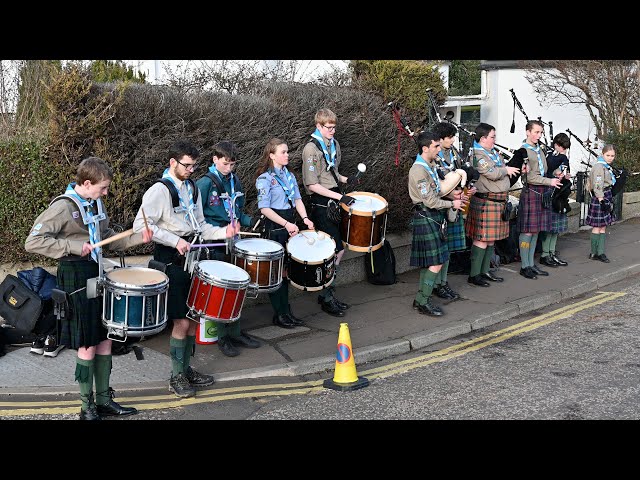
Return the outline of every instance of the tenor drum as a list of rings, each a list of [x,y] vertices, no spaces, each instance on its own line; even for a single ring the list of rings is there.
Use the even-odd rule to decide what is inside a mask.
[[[284,248],[277,242],[266,239],[254,238],[252,239],[244,239],[236,242],[233,247],[232,263],[237,266],[243,269],[249,274],[251,283],[256,284],[259,293],[266,293],[276,291],[281,285],[282,281],[284,254]]]
[[[334,261],[336,250],[336,243],[327,233],[310,230],[304,230],[289,239],[287,243],[287,253],[289,261],[288,276],[291,284],[298,289],[312,291],[320,290],[329,286],[335,278],[335,266]]]
[[[342,208],[341,233],[344,246],[350,250],[362,252],[371,252],[381,248],[385,240],[388,203],[382,196],[373,193],[363,192],[352,192],[347,194],[357,200],[349,206],[340,203]]]
[[[108,338],[119,341],[125,341],[127,336],[141,337],[158,333],[166,327],[167,321],[167,293],[169,282],[167,275],[157,270],[143,267],[125,267],[112,270],[105,274],[103,300],[102,321],[108,332]]]
[[[191,316],[200,317],[200,323],[204,320],[212,320],[224,323],[230,323],[239,319],[250,281],[249,273],[237,266],[226,262],[214,260],[203,260],[196,264],[187,302]]]

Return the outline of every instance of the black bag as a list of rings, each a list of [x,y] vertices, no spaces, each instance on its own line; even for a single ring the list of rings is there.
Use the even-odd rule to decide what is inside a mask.
[[[544,192],[542,195],[541,201],[542,205],[542,208],[547,209],[551,209],[552,205],[552,198],[553,192],[551,189],[550,191]]]
[[[35,292],[27,287],[22,281],[12,274],[8,274],[0,285],[0,314],[5,320],[10,325],[21,332],[30,333],[41,315],[43,308],[43,299]]]
[[[505,202],[505,204],[502,212],[501,217],[503,221],[509,221],[512,213],[513,207],[508,198]]]
[[[341,208],[338,202],[333,199],[329,199],[327,206],[327,216],[328,220],[335,224],[340,224],[342,217]]]
[[[396,283],[396,259],[392,248],[389,242],[385,240],[382,247],[371,253],[366,253],[364,257],[365,269],[368,283],[378,285],[390,285]]]

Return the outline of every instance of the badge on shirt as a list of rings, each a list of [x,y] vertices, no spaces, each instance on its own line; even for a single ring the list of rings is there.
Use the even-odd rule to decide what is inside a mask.
[[[308,171],[309,170],[311,172],[315,171],[315,169],[314,165],[309,165]]]
[[[72,216],[74,219],[78,219],[80,216],[80,212],[78,211],[74,211],[73,213],[72,211]]]
[[[484,159],[482,158],[478,160],[478,163],[479,167],[484,168],[488,167],[488,162]]]
[[[596,176],[595,184],[596,188],[601,188],[603,185],[603,177],[601,176]]]
[[[213,192],[209,198],[209,205],[212,206],[219,206],[221,202],[219,197],[217,194],[217,192]]]
[[[417,186],[422,196],[424,197],[428,194],[428,190],[427,181],[425,180],[418,182]]]
[[[39,230],[42,228],[43,224],[41,222],[33,227],[33,229],[31,233],[32,236],[35,236],[39,234]]]

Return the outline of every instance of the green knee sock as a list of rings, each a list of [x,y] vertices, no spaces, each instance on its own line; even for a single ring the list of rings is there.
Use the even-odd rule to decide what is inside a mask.
[[[187,374],[186,373],[189,367],[191,358],[194,353],[194,348],[196,343],[195,340],[196,337],[187,335],[185,339],[186,340],[185,347],[185,352],[183,364],[183,373]]]
[[[433,290],[434,284],[437,274],[437,272],[434,272],[427,268],[426,267],[425,272],[423,279],[420,284],[420,289],[416,297],[416,302],[419,304],[424,305],[430,297]]]
[[[535,257],[536,243],[537,245],[538,233],[531,235],[531,239],[529,253],[529,262],[530,266],[534,266],[535,262],[534,257]]]
[[[591,254],[595,255],[599,255],[598,254],[599,234],[593,233],[592,231],[591,236]]]
[[[443,265],[439,273],[441,274],[441,285],[445,285],[447,282],[447,277],[449,264],[449,260],[447,260]]]
[[[489,272],[490,267],[490,263],[494,253],[495,247],[492,245],[486,247],[482,263],[481,269],[481,273],[485,273]]]
[[[475,245],[473,245],[471,249],[471,253],[470,258],[471,263],[469,276],[473,277],[480,274],[482,269],[482,264],[484,257],[485,253],[485,249]]]
[[[553,234],[548,234],[549,236],[549,251],[551,254],[555,254],[557,240],[560,234],[556,233],[551,233]]]
[[[597,249],[598,255],[601,255],[605,253],[605,251],[606,233],[602,233],[599,235],[599,239]]]
[[[519,236],[519,247],[521,259],[521,264],[522,268],[533,266],[530,262],[529,251],[532,246],[531,240],[532,236],[529,234],[521,233]]]
[[[76,358],[75,380],[79,383],[80,394],[82,403],[81,409],[85,411],[88,409],[90,395],[93,389],[94,369],[94,360],[87,360]]]
[[[551,239],[552,234],[548,232],[542,232],[542,248],[541,257],[545,257],[550,255],[551,251],[552,251],[550,247]]]
[[[95,381],[95,401],[97,405],[105,405],[110,402],[109,390],[110,376],[112,368],[112,355],[103,355],[95,354],[95,371],[94,375]]]
[[[172,363],[172,376],[175,376],[179,374],[184,372],[184,367],[185,347],[187,342],[186,338],[184,339],[178,339],[172,336],[170,339],[170,356]]]
[[[434,288],[436,288],[442,284],[442,267],[441,270],[437,273],[435,278],[434,281]]]

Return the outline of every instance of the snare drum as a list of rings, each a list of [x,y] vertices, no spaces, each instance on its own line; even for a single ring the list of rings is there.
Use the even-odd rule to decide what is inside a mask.
[[[139,337],[158,333],[166,327],[167,321],[167,293],[169,282],[167,275],[157,270],[143,267],[125,267],[112,270],[105,274],[103,301],[102,321],[108,332],[108,338],[114,340],[125,341],[121,338],[112,338],[112,333],[126,340],[126,336]]]
[[[204,320],[212,320],[224,323],[234,322],[239,319],[250,280],[249,274],[241,268],[230,263],[214,260],[203,260],[196,264],[187,302],[191,315],[200,317],[200,323]]]
[[[244,239],[234,243],[232,255],[232,263],[243,269],[249,274],[251,283],[256,284],[259,292],[264,293],[273,292],[281,287],[283,271],[284,249],[278,242],[266,239],[254,238],[252,239]]]
[[[335,268],[334,259],[336,251],[335,241],[326,233],[312,230],[304,230],[289,239],[287,243],[287,254],[289,259],[288,276],[291,284],[298,289],[313,291],[320,290],[329,286],[335,278]]]
[[[356,199],[350,206],[340,204],[343,210],[341,224],[341,235],[344,246],[350,250],[362,252],[372,252],[383,246],[386,232],[388,202],[381,196],[373,193],[363,192],[352,192],[347,195]]]

